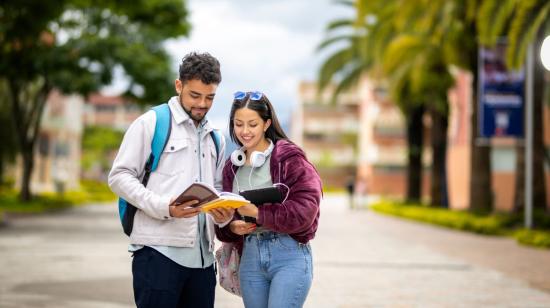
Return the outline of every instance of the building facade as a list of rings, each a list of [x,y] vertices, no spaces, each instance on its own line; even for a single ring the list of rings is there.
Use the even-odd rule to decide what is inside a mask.
[[[407,151],[406,121],[402,113],[389,98],[383,86],[364,77],[355,89],[337,97],[335,104],[330,104],[330,89],[319,96],[314,83],[303,82],[299,89],[300,100],[292,122],[292,135],[303,147],[310,158],[319,168],[326,185],[343,187],[350,178],[355,179],[355,192],[360,195],[368,194],[403,199],[406,193]],[[455,71],[455,85],[449,92],[449,118],[447,160],[447,186],[449,207],[456,209],[468,209],[469,203],[471,132],[471,88],[472,76],[464,71]],[[507,138],[496,138],[491,141],[492,180],[494,201],[493,207],[498,211],[509,211],[513,209],[516,175],[516,155],[518,140]],[[429,130],[431,125],[429,115],[426,114],[423,119],[424,125],[423,171],[421,187],[424,201],[429,201],[431,154]],[[550,144],[550,112],[547,104],[544,111],[544,135],[547,152]],[[546,166],[547,207],[550,207],[550,170]],[[356,133],[355,145],[346,142],[346,133]]]
[[[64,95],[54,89],[48,97],[42,117],[42,124],[37,139],[34,168],[31,178],[30,187],[32,192],[62,192],[68,190],[78,189],[80,178],[81,143],[83,128],[82,116],[84,105],[84,99],[78,95]],[[15,171],[16,183],[20,184],[22,172],[21,159],[17,160]]]
[[[31,178],[31,191],[35,193],[52,192],[58,192],[78,189],[81,177],[99,180],[104,180],[106,171],[97,166],[87,170],[82,170],[81,164],[82,152],[82,140],[85,126],[99,126],[111,128],[124,132],[129,126],[142,112],[139,106],[117,96],[106,96],[99,94],[94,94],[85,99],[79,95],[65,95],[54,89],[48,97],[42,117],[41,127],[37,139],[34,168]],[[18,158],[13,172],[18,186],[20,185],[22,170],[22,163]],[[112,160],[116,154],[116,149],[107,155]]]
[[[120,96],[108,96],[97,93],[89,96],[86,102],[84,113],[84,122],[86,126],[99,126],[112,128],[121,131],[125,131],[136,118],[140,116],[143,111],[138,105]]]
[[[342,187],[355,178],[357,157],[358,153],[357,144],[359,121],[358,113],[359,107],[359,99],[355,92],[349,92],[338,97],[338,102],[334,103],[331,101],[332,93],[330,88],[319,95],[315,83],[309,82],[301,82],[299,89],[299,103],[292,117],[291,126],[291,138],[304,149],[308,157],[316,166],[323,180],[325,187]]]
[[[471,139],[472,89],[472,75],[463,71],[454,71],[455,85],[449,92],[450,113],[448,135],[447,175],[449,200],[451,207],[457,209],[467,209],[469,205],[471,171],[470,167],[471,159]],[[516,187],[516,170],[517,150],[523,151],[523,147],[517,147],[524,141],[520,139],[498,137],[490,140],[491,151],[492,185],[492,191],[494,199],[494,208],[498,211],[510,212],[514,207],[514,202]],[[545,103],[543,119],[544,124],[544,142],[548,154],[550,147],[550,107]],[[546,207],[550,209],[550,169],[547,162],[545,169],[547,199]]]

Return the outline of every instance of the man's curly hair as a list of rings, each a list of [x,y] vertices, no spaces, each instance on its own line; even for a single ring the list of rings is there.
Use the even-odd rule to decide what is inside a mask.
[[[205,84],[219,84],[221,81],[220,62],[208,53],[199,53],[193,52],[186,55],[182,60],[182,62],[179,67],[179,77],[180,81],[185,82],[192,80],[201,80]]]

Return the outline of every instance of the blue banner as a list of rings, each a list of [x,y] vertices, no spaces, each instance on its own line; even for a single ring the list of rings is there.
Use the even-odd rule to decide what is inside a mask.
[[[519,138],[523,137],[524,125],[524,93],[525,73],[523,68],[519,70],[509,70],[505,63],[506,43],[500,43],[492,48],[480,48],[479,53],[479,89],[478,120],[479,136],[483,138],[502,137],[515,137]]]

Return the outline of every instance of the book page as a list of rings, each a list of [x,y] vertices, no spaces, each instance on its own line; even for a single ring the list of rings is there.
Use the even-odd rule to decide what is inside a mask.
[[[246,199],[241,196],[241,195],[229,192],[220,192],[219,195],[221,197],[233,197],[239,199]]]

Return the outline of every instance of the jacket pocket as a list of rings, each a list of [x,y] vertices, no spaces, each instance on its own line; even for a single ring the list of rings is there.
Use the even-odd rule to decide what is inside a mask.
[[[160,174],[167,175],[173,175],[178,174],[184,172],[191,159],[191,155],[189,152],[189,141],[186,139],[170,139],[167,144],[163,152],[161,157],[156,172]]]
[[[143,211],[137,211],[134,221],[134,228],[131,237],[131,243],[145,245],[156,245],[182,247],[193,247],[195,244],[195,240],[197,233],[197,221],[196,217],[188,218],[176,218],[168,220],[158,219],[149,216]]]

